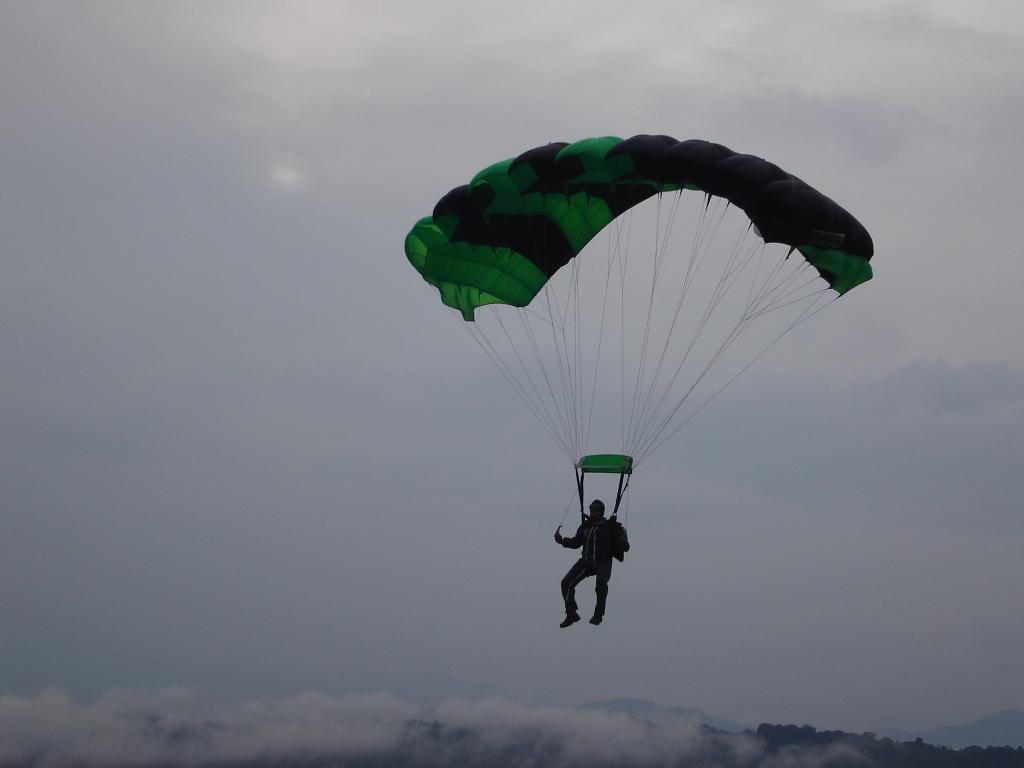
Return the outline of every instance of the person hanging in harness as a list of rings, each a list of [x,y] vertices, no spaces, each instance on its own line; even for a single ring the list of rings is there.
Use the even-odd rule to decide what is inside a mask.
[[[625,529],[614,516],[610,520],[604,517],[605,507],[602,501],[595,499],[589,506],[589,517],[585,518],[573,537],[562,537],[559,526],[553,537],[557,543],[568,549],[582,549],[581,557],[570,569],[560,583],[566,614],[559,627],[566,628],[580,620],[575,594],[576,585],[589,576],[596,576],[596,606],[590,624],[598,625],[602,622],[605,609],[613,557],[622,562],[630,547]]]

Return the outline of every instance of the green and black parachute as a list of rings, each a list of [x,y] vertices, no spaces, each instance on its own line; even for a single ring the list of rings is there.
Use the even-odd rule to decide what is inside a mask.
[[[655,194],[686,189],[724,198],[747,215],[765,242],[783,243],[797,249],[839,295],[871,278],[872,239],[863,226],[843,208],[795,176],[759,157],[736,153],[721,145],[699,140],[678,141],[668,136],[641,135],[626,139],[602,137],[538,147],[479,171],[469,184],[455,188],[437,202],[432,216],[419,220],[406,238],[406,256],[427,282],[439,289],[443,303],[460,310],[466,320],[473,320],[475,308],[496,302],[521,307],[529,304],[551,276],[583,250],[593,237],[622,213]]]
[[[606,136],[538,147],[487,167],[437,201],[432,215],[417,221],[404,241],[409,263],[440,293],[441,301],[461,314],[466,326],[574,464],[585,457],[599,382],[621,383],[621,455],[639,461],[693,416],[679,410],[753,321],[805,300],[796,316],[739,362],[739,369],[711,387],[699,409],[785,333],[818,311],[826,291],[834,298],[871,279],[872,238],[848,211],[803,181],[766,160],[702,140],[679,141],[664,135],[640,135],[627,139]],[[657,199],[650,292],[633,290],[643,280],[627,279],[632,225],[622,222],[651,197]],[[729,290],[740,297],[733,317],[723,323],[723,336],[697,361],[696,341],[725,312],[723,298]],[[682,248],[671,244],[666,233],[683,199],[693,200],[690,231]],[[721,256],[711,253],[728,210],[740,221]],[[620,346],[617,373],[602,372],[601,352],[613,336]],[[707,272],[716,261],[717,277],[695,301],[697,274]],[[483,331],[481,307],[506,304],[514,310],[495,308],[493,334]],[[606,251],[587,245],[605,228],[610,232]],[[664,345],[653,339],[652,328],[660,322],[669,335]],[[595,263],[600,280],[587,282],[585,263]],[[690,320],[685,319],[684,301],[701,305]],[[522,326],[520,347],[513,341],[511,328]],[[497,341],[512,342],[511,353],[500,351]],[[680,263],[678,276],[667,276],[672,262]],[[780,244],[780,253],[765,253],[767,244]],[[580,308],[591,305],[592,320],[584,319]],[[636,343],[628,339],[628,325],[636,329]],[[652,305],[668,306],[663,317]],[[621,299],[617,315],[610,301]],[[552,285],[564,274],[563,287]],[[673,347],[672,335],[684,337]]]

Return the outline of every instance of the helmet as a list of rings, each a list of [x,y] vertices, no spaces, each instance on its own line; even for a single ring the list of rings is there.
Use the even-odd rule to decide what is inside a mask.
[[[595,513],[599,515],[603,515],[605,510],[605,504],[600,500],[596,499],[591,502],[589,506],[591,513]]]

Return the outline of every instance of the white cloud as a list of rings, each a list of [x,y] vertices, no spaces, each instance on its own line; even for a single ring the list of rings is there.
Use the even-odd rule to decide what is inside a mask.
[[[309,184],[309,178],[307,173],[295,160],[285,159],[274,162],[269,166],[267,175],[270,188],[279,194],[291,196],[300,192]]]
[[[430,765],[502,764],[521,768],[574,765],[661,765],[680,762],[699,768],[712,753],[714,765],[753,765],[761,749],[754,737],[741,734],[706,735],[692,723],[680,722],[656,725],[613,714],[550,708],[537,709],[499,699],[447,702],[440,707],[433,725],[417,718],[417,708],[384,694],[335,698],[309,693],[282,699],[258,699],[220,708],[208,706],[191,690],[165,690],[152,695],[113,691],[92,705],[75,704],[64,692],[52,688],[33,696],[0,698],[0,766],[28,763],[44,768],[73,764],[89,766],[152,766],[164,764],[189,765],[330,756],[343,761],[362,756],[411,755]]]
[[[35,696],[0,698],[0,765],[31,764],[45,768],[74,764],[102,766],[177,764],[194,765],[218,761],[240,761],[336,752],[350,757],[395,750],[409,719],[415,716],[416,708],[384,694],[333,698],[307,693],[278,700],[266,699],[248,701],[233,707],[217,709],[205,706],[193,692],[173,689],[150,695],[112,691],[92,705],[78,705],[59,689],[49,689]]]

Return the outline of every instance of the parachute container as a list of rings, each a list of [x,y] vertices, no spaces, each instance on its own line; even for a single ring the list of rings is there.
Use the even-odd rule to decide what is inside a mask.
[[[631,456],[616,454],[592,454],[581,458],[575,467],[583,473],[627,474],[632,474],[633,468],[633,460]]]

